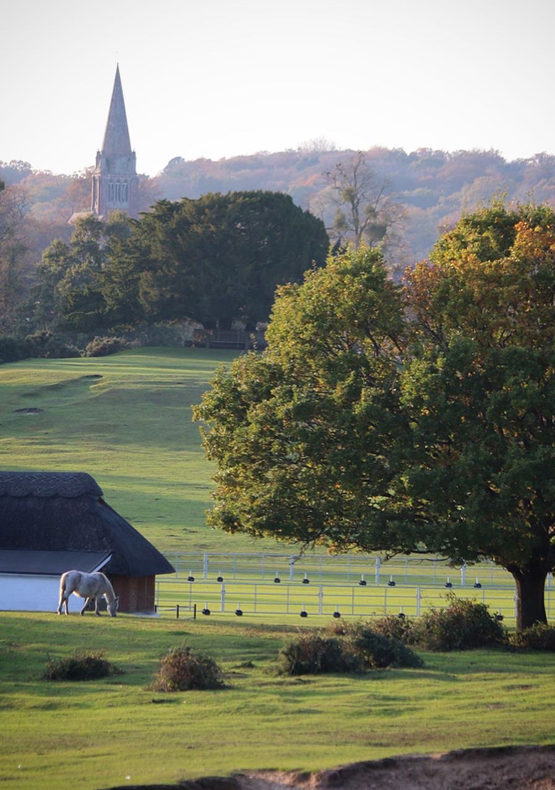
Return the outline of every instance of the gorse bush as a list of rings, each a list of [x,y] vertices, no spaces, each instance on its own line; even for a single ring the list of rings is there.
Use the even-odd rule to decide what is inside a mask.
[[[189,646],[180,648],[170,649],[169,653],[161,659],[160,667],[153,680],[152,688],[157,691],[173,692],[177,691],[219,689],[225,687],[222,670],[213,658],[199,653],[194,653]]]
[[[32,356],[27,343],[20,338],[8,335],[0,336],[0,364],[5,362],[8,363],[18,361]]]
[[[448,596],[449,603],[447,607],[432,610],[423,614],[419,621],[414,624],[414,633],[417,644],[433,651],[443,651],[460,650],[501,645],[507,641],[506,630],[488,610],[486,605],[463,599],[458,599],[452,594]]]
[[[66,337],[50,330],[41,330],[29,335],[24,339],[30,356],[34,358],[48,358],[52,359],[69,358],[76,358],[81,356],[81,350]]]
[[[86,347],[85,352],[85,356],[90,357],[100,357],[109,355],[128,350],[135,345],[124,337],[95,337]]]
[[[395,639],[406,645],[412,645],[416,644],[417,637],[416,622],[407,617],[401,617],[393,615],[389,615],[372,621],[371,626],[373,631],[391,639]]]
[[[49,680],[90,680],[102,678],[121,673],[119,669],[104,658],[104,651],[81,650],[73,653],[65,658],[48,660],[43,678]]]
[[[531,650],[555,652],[555,627],[542,623],[537,623],[510,636],[510,644],[518,648]]]
[[[283,674],[293,675],[331,673],[357,673],[389,667],[423,667],[423,661],[409,648],[396,639],[389,638],[373,631],[371,625],[362,623],[352,624],[334,622],[324,631],[300,636],[286,644],[281,650],[278,657],[279,671]]]
[[[353,672],[363,672],[362,662],[349,651],[345,650],[344,641],[339,638],[318,633],[306,635],[302,635],[286,644],[280,651],[278,657],[279,671],[283,674],[293,675]]]
[[[364,667],[368,669],[380,669],[388,667],[420,667],[424,664],[417,654],[397,639],[380,634],[374,630],[374,623],[359,623],[351,626],[345,634],[345,649],[357,657]]]

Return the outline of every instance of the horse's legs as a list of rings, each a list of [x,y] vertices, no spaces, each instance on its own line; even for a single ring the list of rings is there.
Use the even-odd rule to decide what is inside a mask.
[[[62,609],[65,605],[65,612],[67,616],[68,612],[68,597],[67,592],[63,591],[59,593],[60,595],[59,603],[57,613],[62,615]]]
[[[99,602],[101,597],[102,596],[98,595],[95,598],[95,614],[98,616],[100,616]]]
[[[85,602],[80,612],[80,615],[84,615],[86,609],[91,599],[90,597],[89,597],[85,599]]]

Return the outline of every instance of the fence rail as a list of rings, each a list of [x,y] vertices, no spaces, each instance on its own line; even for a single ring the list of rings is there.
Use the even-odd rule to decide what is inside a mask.
[[[198,553],[171,552],[164,554],[175,567],[175,580],[192,577],[196,580],[213,581],[220,579],[226,581],[270,581],[279,578],[281,582],[291,583],[307,578],[310,582],[349,584],[365,581],[376,585],[393,581],[397,584],[420,586],[443,586],[450,584],[472,588],[476,585],[514,588],[514,581],[508,572],[489,561],[457,568],[449,567],[448,560],[435,557],[410,557],[387,560],[375,555],[337,555],[258,553]],[[552,585],[552,578],[550,574],[546,583],[549,590]]]
[[[304,618],[311,616],[379,617],[390,614],[416,617],[433,608],[446,605],[445,591],[437,586],[384,585],[287,583],[231,581],[227,582],[199,581],[190,582],[176,579],[158,579],[156,590],[156,603],[159,614],[192,611],[195,606],[204,615],[215,614],[283,616],[296,615]],[[484,587],[480,589],[450,588],[457,597],[469,598],[488,605],[491,611],[497,613],[510,623],[516,619],[516,604],[514,588]],[[546,610],[550,617],[552,590],[546,590]]]

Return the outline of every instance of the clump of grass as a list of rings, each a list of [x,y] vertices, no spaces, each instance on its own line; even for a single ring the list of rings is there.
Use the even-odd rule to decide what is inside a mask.
[[[190,647],[169,649],[168,654],[161,659],[159,669],[152,682],[152,688],[157,691],[172,692],[190,690],[205,690],[225,688],[222,670],[212,657],[193,652]]]
[[[76,650],[70,655],[63,658],[48,660],[42,678],[49,680],[93,680],[123,673],[121,670],[105,659],[103,650]]]

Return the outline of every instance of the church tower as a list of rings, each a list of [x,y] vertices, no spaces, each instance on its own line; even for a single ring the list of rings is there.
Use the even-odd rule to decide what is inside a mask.
[[[92,192],[92,211],[97,217],[106,218],[113,210],[123,210],[132,217],[138,217],[138,179],[136,171],[136,156],[131,147],[120,75],[118,64],[116,73],[107,123],[101,150],[97,152],[95,169],[93,173]]]

